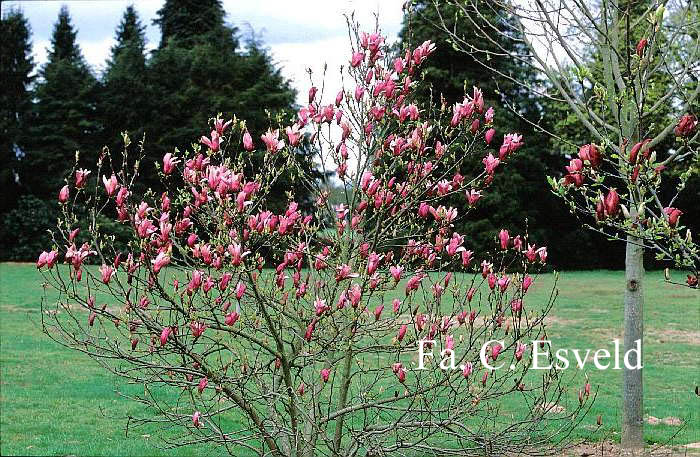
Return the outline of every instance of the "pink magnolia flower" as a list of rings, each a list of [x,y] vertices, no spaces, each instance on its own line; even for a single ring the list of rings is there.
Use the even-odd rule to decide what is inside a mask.
[[[165,343],[166,345],[168,339],[172,332],[172,327],[164,327],[161,333],[160,338],[161,346],[165,346]]]
[[[351,66],[354,68],[358,66],[363,62],[365,58],[365,54],[361,52],[355,52],[357,53],[353,53],[351,60]]]
[[[228,326],[232,326],[236,323],[240,316],[238,312],[234,311],[226,315],[225,320],[225,324]]]
[[[406,372],[405,368],[404,368],[400,362],[399,362],[392,364],[392,370],[397,377],[399,381],[399,382],[403,383],[405,382]]]
[[[181,161],[170,153],[166,153],[163,158],[163,171],[166,175],[170,174],[174,171],[176,163],[177,165]]]
[[[246,287],[245,283],[241,282],[238,282],[235,289],[235,293],[236,299],[240,301],[246,291]]]
[[[311,103],[314,101],[318,89],[314,86],[313,86],[309,89],[308,96],[308,102]]]
[[[518,342],[516,348],[515,353],[515,357],[517,361],[521,360],[526,350],[527,347],[528,346],[520,342]]]
[[[232,124],[232,120],[226,121],[225,123],[222,119],[218,118],[215,121],[215,129],[219,135],[223,135],[223,134],[228,127]]]
[[[261,139],[266,146],[268,152],[277,152],[284,148],[285,144],[283,140],[279,140],[279,129],[273,130],[269,129],[265,134],[261,135]]]
[[[453,335],[449,334],[448,334],[445,339],[445,348],[450,350],[454,350],[454,339]]]
[[[523,279],[523,283],[522,288],[524,293],[528,291],[529,288],[533,282],[533,278],[528,275]]]
[[[246,130],[243,136],[243,144],[244,148],[248,151],[252,151],[254,148],[252,137],[248,131]]]
[[[362,288],[357,284],[353,284],[347,291],[347,296],[352,306],[356,308],[359,304],[361,300],[362,294]]]
[[[461,256],[462,262],[463,267],[468,267],[471,262],[473,255],[473,251],[469,250],[465,250],[461,252]]]
[[[384,308],[384,306],[382,303],[375,308],[374,313],[375,321],[378,321],[380,318]]]
[[[344,96],[344,92],[342,88],[337,94],[336,97],[335,101],[336,107],[339,107],[341,104]],[[341,112],[340,110],[339,112]]]
[[[314,305],[316,316],[318,316],[322,315],[325,311],[329,310],[329,306],[327,305],[325,300],[323,300],[318,297],[316,297],[316,299],[314,303]]]
[[[581,159],[576,159],[570,159],[570,165],[565,167],[568,173],[565,177],[565,184],[569,184],[573,183],[577,188],[582,186],[584,182],[583,167],[583,163]]]
[[[536,259],[537,254],[536,253],[535,246],[528,244],[528,247],[525,253],[525,256],[529,262],[534,262]]]
[[[411,277],[408,281],[405,288],[407,296],[410,292],[415,291],[417,290],[421,282],[424,278],[424,274],[419,273]]]
[[[205,377],[201,379],[198,384],[198,392],[201,394],[208,384],[208,379]]]
[[[200,137],[200,142],[215,152],[219,150],[220,146],[220,135],[215,129],[211,133],[211,139],[205,136]]]
[[[578,153],[579,158],[583,161],[588,161],[593,168],[597,168],[600,164],[602,160],[600,152],[598,148],[595,144],[592,143],[581,146]]]
[[[473,366],[472,362],[466,362],[463,366],[462,374],[464,378],[468,378],[473,371]]]
[[[381,259],[380,255],[374,252],[372,252],[369,256],[368,260],[367,271],[368,275],[373,275],[376,271],[378,267],[380,259]]]
[[[459,235],[457,232],[453,232],[452,237],[446,247],[447,254],[451,257],[460,252],[462,252],[466,249],[462,245],[464,241],[464,236]]]
[[[365,91],[364,87],[358,85],[355,89],[354,96],[356,101],[360,101],[361,100],[363,96]]]
[[[101,272],[101,277],[102,281],[104,284],[108,284],[115,273],[115,270],[111,266],[104,264],[100,267],[99,271]]]
[[[500,163],[500,159],[496,158],[490,153],[482,161],[485,167],[485,170],[487,174],[492,175],[494,172],[496,168]]]
[[[37,261],[36,265],[37,269],[39,269],[46,265],[50,270],[54,266],[58,258],[58,252],[54,250],[49,252],[43,251],[40,255]]]
[[[485,122],[486,124],[490,124],[492,123],[494,118],[495,112],[493,107],[489,107],[486,112],[484,118],[485,116]]]
[[[325,368],[320,371],[320,375],[323,382],[325,383],[328,381],[330,373],[330,369],[326,368]]]
[[[199,338],[204,332],[207,327],[207,325],[200,322],[190,322],[190,327],[192,334],[195,339]]]
[[[58,199],[60,203],[66,203],[69,198],[70,194],[69,187],[65,184],[61,189],[58,196]]]
[[[75,173],[75,187],[79,189],[84,187],[85,184],[88,176],[91,172],[90,170],[84,169],[78,169]]]
[[[291,126],[286,127],[286,133],[288,137],[290,146],[298,146],[301,136],[301,132],[300,132],[298,124],[294,124]]]
[[[314,318],[309,325],[307,327],[304,338],[307,342],[311,342],[313,332],[315,328],[316,321]]]
[[[108,179],[103,174],[103,183],[108,196],[113,196],[117,188],[118,184],[117,178],[113,173],[109,179]]]
[[[489,273],[487,277],[487,279],[488,285],[491,290],[495,289],[495,287],[497,283],[497,278],[493,273]]]
[[[501,352],[503,348],[500,344],[497,343],[491,347],[491,356],[492,360],[496,360],[498,356]]]
[[[303,382],[301,382],[297,390],[299,396],[303,396],[305,392],[305,383]]]
[[[435,49],[435,44],[429,40],[425,41],[413,51],[412,57],[414,65],[420,65]]]
[[[121,186],[118,191],[116,197],[115,201],[117,206],[121,207],[125,204],[127,199],[129,195],[129,192],[127,188],[123,186]],[[139,212],[139,217],[142,218],[145,216]],[[146,203],[142,203],[143,206]]]
[[[396,283],[400,281],[403,270],[404,269],[400,266],[398,265],[394,265],[390,267],[390,273]]]
[[[194,426],[198,428],[201,426],[201,414],[199,411],[195,411],[192,417],[192,421]]]
[[[489,146],[493,139],[494,135],[495,137],[496,130],[493,128],[491,128],[487,130],[484,136],[485,141]]]
[[[397,339],[400,343],[401,342],[405,336],[406,332],[408,327],[407,324],[402,324],[399,329],[397,337]]]
[[[499,233],[499,237],[501,249],[505,250],[508,249],[510,241],[510,236],[508,231],[504,229],[502,229]]]
[[[512,133],[510,134],[506,134],[504,137],[503,143],[499,151],[499,158],[502,160],[508,155],[514,152],[518,149],[523,145],[522,139],[522,135]]]
[[[514,313],[519,313],[522,308],[522,300],[520,299],[515,299],[511,301],[511,307]]]
[[[509,284],[510,280],[508,276],[504,275],[499,278],[498,279],[497,283],[501,292],[504,292],[507,288]]]
[[[639,57],[642,57],[645,49],[647,45],[648,41],[646,38],[641,38],[636,46],[636,52]]]
[[[675,135],[681,137],[688,137],[695,132],[698,124],[698,121],[696,117],[690,114],[686,114],[682,116],[674,130]]]
[[[667,215],[670,228],[671,227],[676,227],[676,226],[678,222],[679,218],[683,213],[682,211],[676,208],[670,207],[666,207],[663,212]]]
[[[337,282],[347,279],[360,277],[358,273],[351,273],[351,268],[348,264],[344,264],[337,267],[337,270],[336,274],[335,279]]]
[[[395,314],[399,312],[402,302],[398,299],[396,298],[392,300],[392,303],[393,311]]]
[[[157,275],[162,268],[170,263],[170,258],[166,252],[160,252],[155,259],[151,261],[153,265],[153,272]]]
[[[546,247],[542,247],[537,250],[537,253],[539,256],[541,263],[545,263],[547,258],[547,249]]]
[[[611,188],[608,193],[605,197],[604,202],[604,206],[605,212],[608,216],[613,217],[619,212],[619,203],[620,199],[618,194],[615,188]]]

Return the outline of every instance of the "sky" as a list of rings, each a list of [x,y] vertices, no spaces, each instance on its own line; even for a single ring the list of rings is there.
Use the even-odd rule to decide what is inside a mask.
[[[248,1],[224,0],[223,5],[227,14],[226,21],[238,27],[244,38],[252,30],[260,36],[287,78],[291,80],[298,93],[298,103],[305,104],[309,86],[307,68],[313,69],[315,85],[319,85],[324,63],[328,64],[326,87],[334,95],[341,86],[338,68],[347,62],[349,55],[347,43],[347,31],[344,14],[354,13],[363,30],[371,30],[375,23],[375,14],[378,14],[380,27],[390,43],[395,40],[401,25],[403,0],[305,0],[293,2],[289,0],[258,0]],[[69,8],[73,23],[78,32],[78,42],[86,59],[96,72],[102,70],[114,40],[115,30],[126,7],[133,3],[147,29],[148,49],[154,49],[159,43],[160,29],[151,23],[165,0],[92,0],[70,1],[38,0],[2,1],[2,12],[12,8],[20,8],[31,24],[35,63],[45,63],[53,27],[62,4]]]

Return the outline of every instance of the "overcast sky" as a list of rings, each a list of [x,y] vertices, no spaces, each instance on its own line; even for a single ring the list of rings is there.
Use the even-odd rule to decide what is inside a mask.
[[[264,42],[287,77],[292,80],[299,93],[299,102],[304,104],[309,85],[306,69],[310,67],[319,76],[325,61],[329,66],[327,87],[333,95],[340,85],[340,79],[337,75],[337,68],[348,60],[347,33],[343,13],[354,12],[364,29],[369,30],[374,24],[374,14],[379,13],[380,26],[390,42],[395,40],[401,24],[403,0],[305,0],[293,2],[289,0],[260,0],[246,1],[224,0],[223,4],[227,14],[227,22],[238,27],[242,34],[248,34],[251,26],[257,35],[261,34]],[[78,42],[88,63],[98,72],[102,69],[114,40],[115,30],[126,7],[134,3],[142,21],[147,27],[146,32],[149,50],[156,47],[159,41],[160,29],[151,23],[164,0],[97,0],[63,1],[43,0],[19,1],[2,1],[3,12],[11,8],[20,8],[28,19],[32,29],[33,48],[36,62],[41,64],[45,61],[53,27],[62,4],[68,6],[74,26],[78,31]]]

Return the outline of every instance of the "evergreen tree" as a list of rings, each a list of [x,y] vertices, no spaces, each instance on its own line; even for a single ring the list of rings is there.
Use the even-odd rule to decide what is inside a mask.
[[[181,150],[190,149],[191,142],[206,132],[207,121],[221,112],[224,117],[236,116],[244,120],[253,138],[257,139],[271,125],[275,128],[280,122],[288,123],[293,113],[296,93],[284,77],[260,42],[253,39],[247,41],[245,48],[241,49],[237,28],[224,24],[225,13],[219,1],[167,0],[154,22],[161,27],[161,42],[148,65],[150,96],[157,101],[157,106],[147,126],[147,152],[150,158],[142,164],[142,173],[151,174],[156,170],[143,168],[161,160],[163,154],[177,148]],[[284,190],[295,190],[290,181],[284,179],[280,181],[279,204],[286,200]],[[301,186],[296,191],[296,197],[303,201],[305,190]]]
[[[31,109],[31,98],[30,87],[34,65],[31,51],[30,28],[27,20],[20,11],[11,10],[0,19],[0,79],[2,83],[0,93],[0,215],[15,206],[18,191],[16,179],[18,156],[25,148],[26,135],[24,134]]]
[[[483,90],[486,106],[493,106],[497,113],[495,126],[497,133],[492,143],[497,149],[505,133],[517,132],[523,135],[525,145],[511,158],[504,172],[498,174],[486,194],[477,204],[469,223],[458,228],[459,232],[465,234],[472,250],[481,251],[491,248],[493,238],[502,227],[522,234],[526,229],[535,241],[547,241],[550,251],[550,259],[559,266],[583,266],[571,264],[578,259],[590,260],[590,257],[572,255],[570,237],[582,236],[575,218],[566,211],[551,193],[545,176],[564,167],[564,158],[545,147],[549,138],[531,123],[538,124],[545,128],[541,104],[530,95],[528,89],[513,81],[524,81],[532,86],[536,84],[537,75],[526,62],[507,57],[489,56],[489,68],[483,65],[486,53],[497,51],[497,45],[481,39],[471,21],[476,21],[480,27],[491,27],[488,23],[497,24],[501,33],[512,35],[514,30],[505,11],[497,11],[495,4],[484,2],[482,8],[468,19],[460,16],[460,11],[450,5],[438,4],[439,14],[432,0],[419,0],[411,3],[412,12],[404,17],[399,46],[415,46],[428,39],[438,44],[436,49],[424,66],[420,77],[430,82],[431,90],[421,94],[426,99],[431,99],[436,107],[444,102],[448,107],[463,100],[466,93],[471,95],[473,85]],[[472,52],[467,54],[457,51],[451,44],[451,38],[439,29],[440,15]],[[519,46],[492,31],[493,39],[502,45]],[[451,203],[458,208],[467,208],[466,196],[460,195]],[[514,49],[526,59],[526,50]],[[482,167],[478,159],[471,166]]]
[[[238,45],[235,35],[235,30],[224,23],[225,13],[220,0],[166,0],[164,6],[157,12],[158,18],[153,22],[161,27],[161,34],[160,49],[165,48],[171,40],[176,41],[178,46],[190,48],[198,44],[213,44],[221,47],[224,52],[234,50]]]
[[[77,33],[73,28],[67,8],[63,7],[60,12],[53,32],[48,60],[39,73],[41,79],[34,93],[36,104],[29,129],[30,139],[26,154],[22,159],[20,182],[28,192],[41,198],[55,198],[56,190],[60,188],[62,181],[74,163],[76,151],[80,151],[85,163],[93,163],[99,147],[98,124],[95,120],[95,109],[96,81],[86,63],[76,42]]]
[[[101,122],[103,142],[113,150],[120,150],[123,144],[120,132],[127,131],[136,142],[143,137],[145,125],[148,121],[154,102],[150,95],[146,77],[145,30],[134,7],[128,6],[116,31],[116,43],[112,48],[103,77],[100,93],[98,109]]]

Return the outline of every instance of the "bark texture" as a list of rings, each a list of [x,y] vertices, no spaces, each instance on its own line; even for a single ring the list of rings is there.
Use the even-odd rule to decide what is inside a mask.
[[[643,365],[643,309],[644,301],[642,284],[644,272],[643,259],[644,249],[638,239],[633,236],[629,235],[626,242],[626,258],[625,262],[626,276],[626,285],[624,299],[624,353],[636,347],[635,341],[639,340],[641,350],[640,359]],[[622,435],[621,443],[626,455],[641,455],[644,446],[643,433],[643,369],[629,369],[623,363],[623,412]]]

